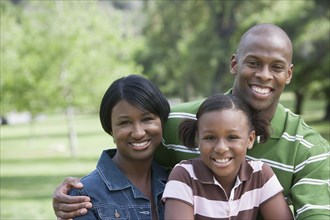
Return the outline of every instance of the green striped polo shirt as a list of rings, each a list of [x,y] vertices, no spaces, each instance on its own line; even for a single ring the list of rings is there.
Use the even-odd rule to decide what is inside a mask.
[[[302,219],[330,219],[330,159],[329,161],[330,150],[329,143],[317,132],[312,128],[308,126],[300,116],[293,113],[279,104],[271,123],[271,137],[264,144],[255,143],[252,149],[247,151],[247,159],[260,160],[270,165],[278,178],[285,192],[283,192],[289,203],[293,205],[295,217],[299,220]],[[173,106],[163,132],[163,142],[157,151],[155,157],[160,164],[167,167],[172,167],[180,161],[197,157],[199,154],[199,150],[191,150],[181,144],[178,135],[178,126],[181,120],[187,118],[191,118],[196,119],[195,115],[199,107],[204,100],[198,100]]]

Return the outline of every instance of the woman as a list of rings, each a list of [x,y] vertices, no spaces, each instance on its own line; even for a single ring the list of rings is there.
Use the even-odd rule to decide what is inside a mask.
[[[129,75],[113,82],[106,92],[102,100],[100,108],[100,118],[103,129],[112,136],[117,150],[104,150],[98,162],[96,170],[81,179],[84,185],[84,189],[74,189],[69,193],[72,195],[85,195],[90,197],[93,204],[92,209],[88,209],[88,214],[75,219],[132,219],[136,220],[141,219],[148,219],[159,220],[163,219],[164,213],[164,209],[161,198],[168,175],[166,171],[153,160],[154,153],[160,144],[162,139],[162,129],[170,111],[169,103],[157,87],[150,81],[140,76],[134,75]]]

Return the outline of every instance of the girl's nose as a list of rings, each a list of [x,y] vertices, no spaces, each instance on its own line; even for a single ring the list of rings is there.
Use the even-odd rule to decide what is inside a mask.
[[[220,140],[216,143],[215,149],[214,150],[218,153],[223,153],[229,150],[228,143],[227,145],[226,141]]]

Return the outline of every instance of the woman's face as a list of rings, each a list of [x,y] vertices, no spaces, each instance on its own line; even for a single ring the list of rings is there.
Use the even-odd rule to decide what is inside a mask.
[[[149,112],[145,112],[140,110],[140,109],[124,100],[120,100],[115,106],[112,111],[111,117],[112,125],[112,135],[116,144],[117,148],[117,152],[120,153],[121,157],[131,160],[144,160],[153,157],[155,151],[161,142],[162,136],[162,126],[160,118],[156,115]]]
[[[241,165],[245,158],[247,147],[253,145],[254,137],[254,131],[251,132],[248,126],[247,116],[242,112],[244,111],[227,109],[225,110],[208,112],[204,114],[199,118],[198,127],[198,142],[202,160],[213,172],[217,180],[221,183],[223,179],[234,181],[235,180]]]

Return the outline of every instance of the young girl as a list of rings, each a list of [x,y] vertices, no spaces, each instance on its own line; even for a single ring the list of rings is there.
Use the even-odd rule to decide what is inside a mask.
[[[119,79],[113,82],[106,92],[102,100],[100,108],[100,118],[103,129],[112,136],[116,146],[116,150],[104,150],[98,162],[97,167],[92,173],[82,178],[81,182],[84,184],[84,189],[72,189],[70,195],[80,195],[89,196],[93,204],[92,208],[88,210],[87,214],[76,219],[129,219],[136,220],[140,219],[147,220],[162,220],[164,217],[164,209],[161,198],[168,175],[166,171],[155,162],[153,160],[154,153],[160,144],[162,139],[162,131],[165,121],[167,120],[170,109],[169,103],[157,87],[150,81],[140,76],[135,75],[131,75]]]
[[[174,167],[170,175],[163,194],[163,201],[165,201],[165,219],[232,219],[255,219],[259,211],[265,219],[292,219],[291,212],[282,193],[283,189],[269,166],[260,161],[247,161],[245,157],[247,149],[251,149],[257,135],[257,141],[265,141],[269,136],[268,125],[266,121],[251,113],[249,109],[236,97],[232,95],[214,95],[205,100],[200,107],[196,116],[197,120],[189,119],[182,122],[179,128],[180,139],[186,147],[194,148],[197,144],[200,151],[200,157],[190,160],[183,161]]]

